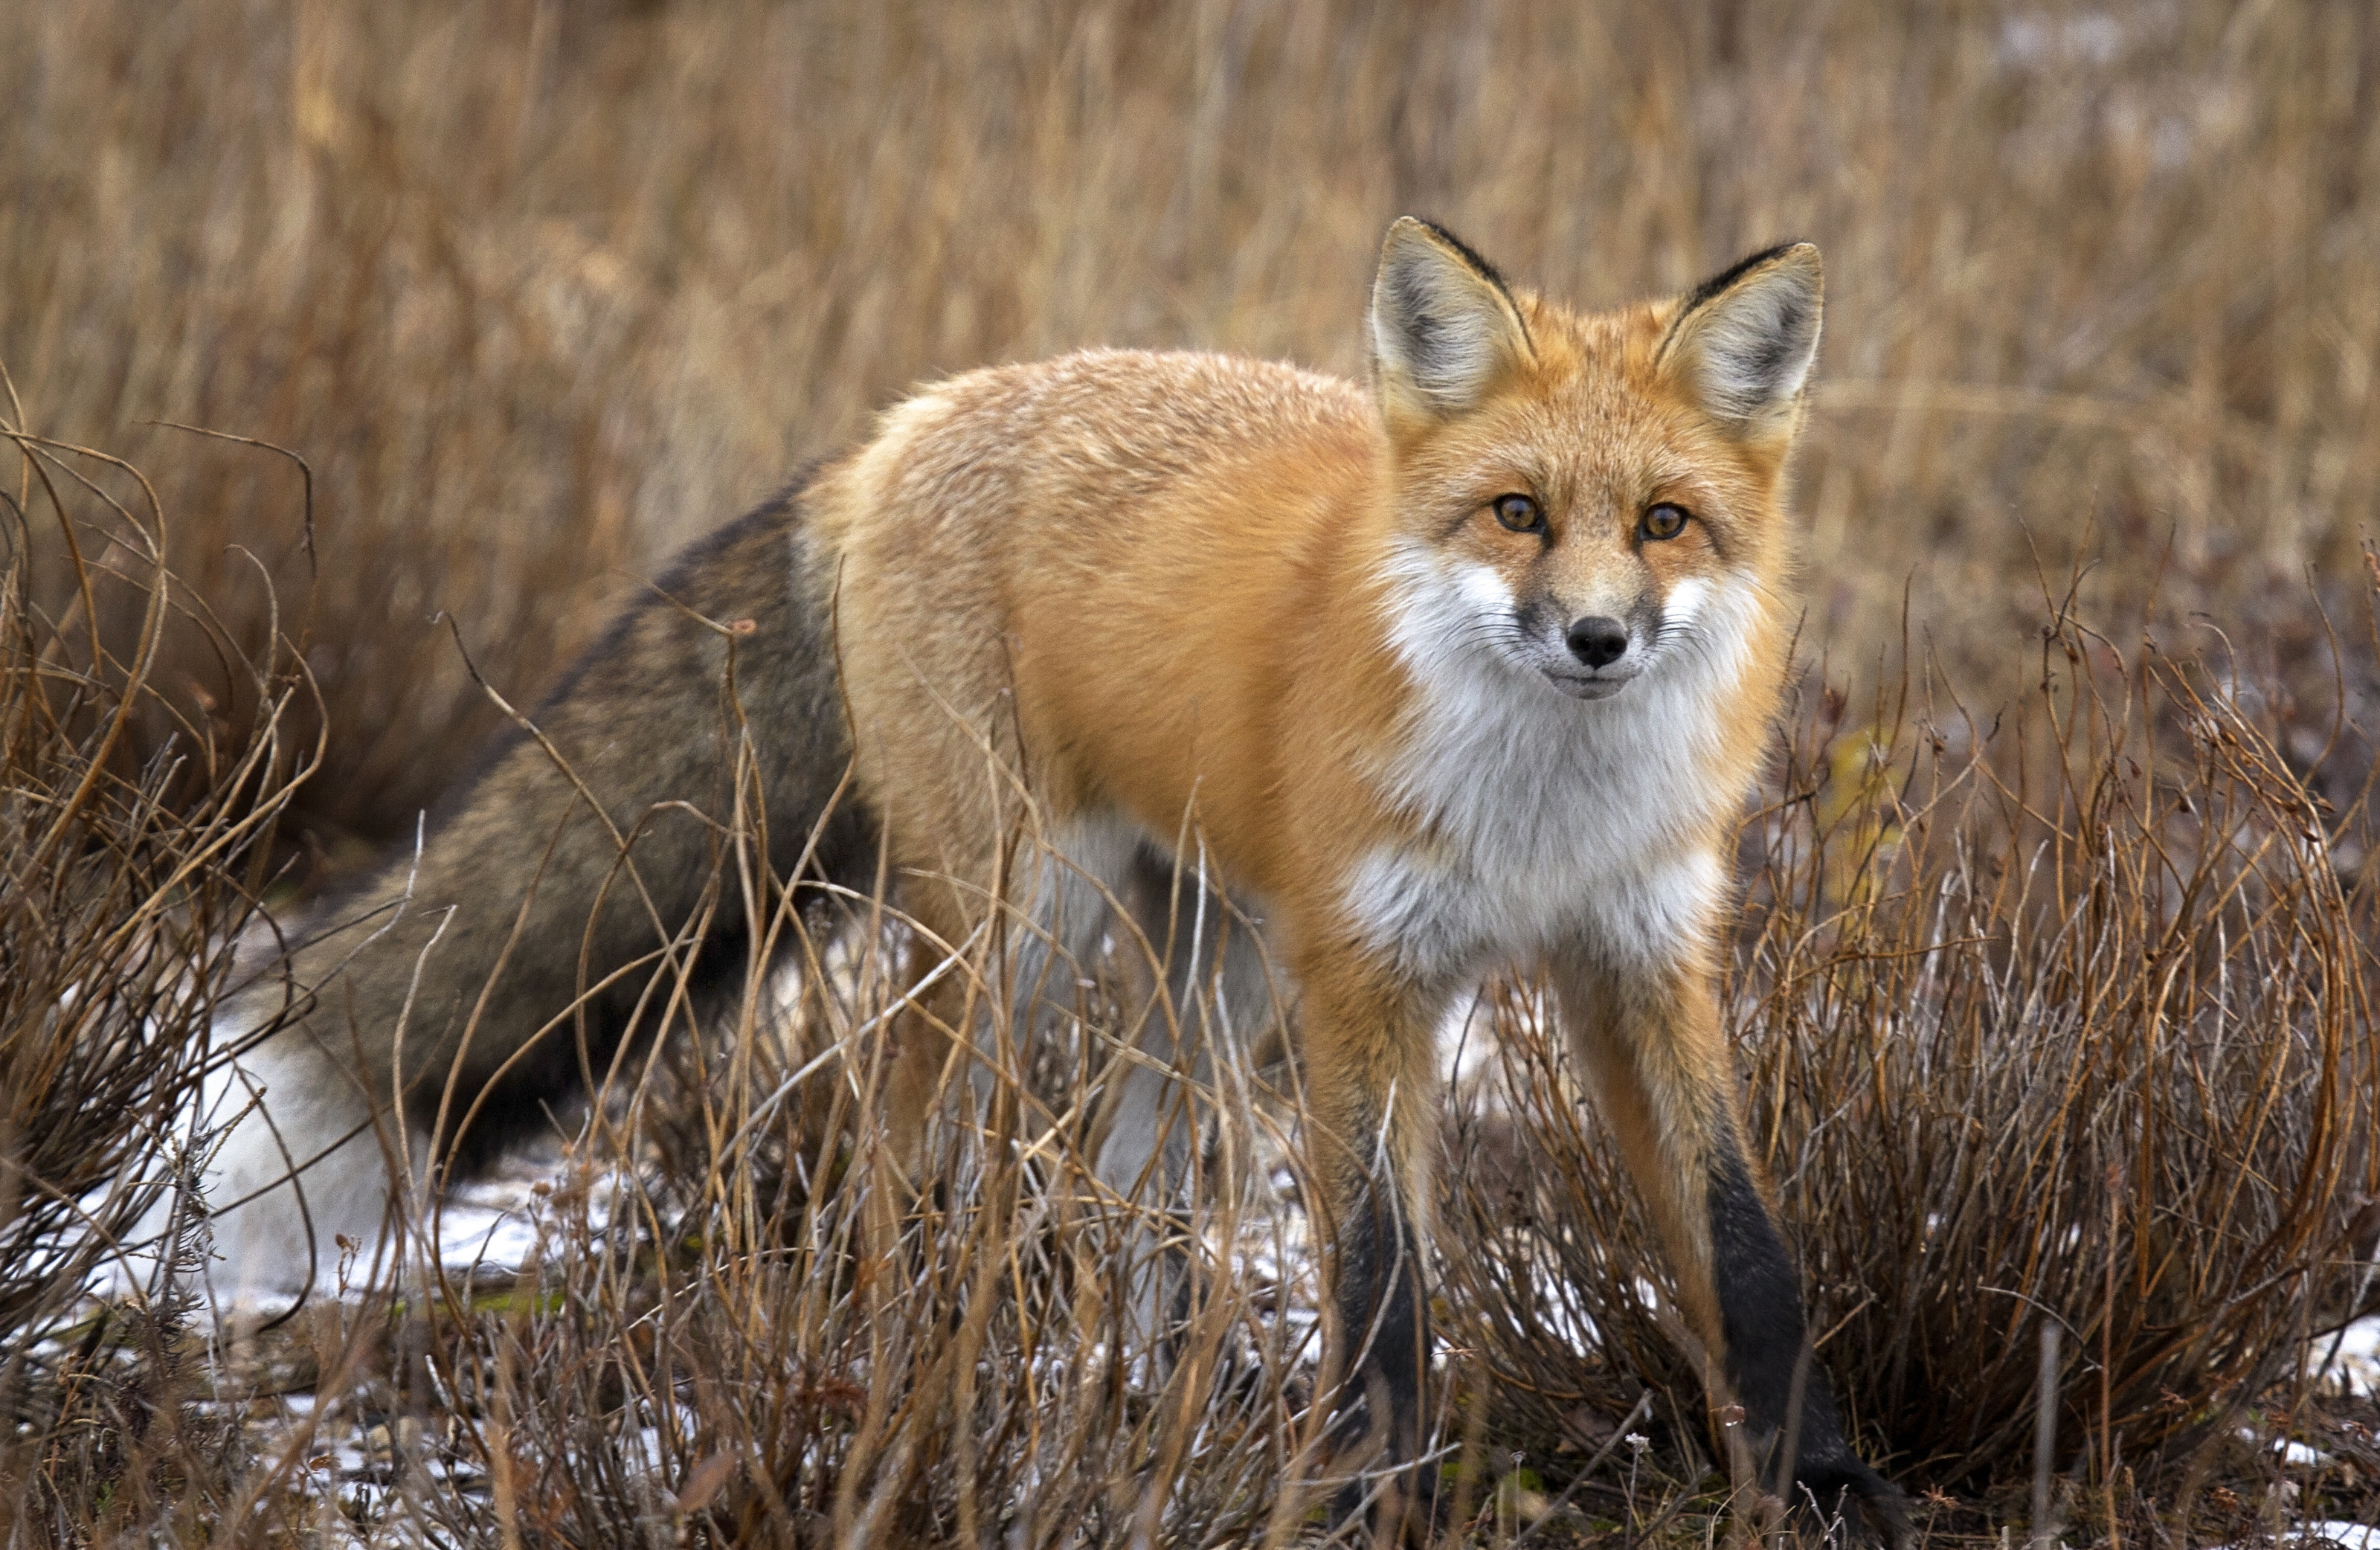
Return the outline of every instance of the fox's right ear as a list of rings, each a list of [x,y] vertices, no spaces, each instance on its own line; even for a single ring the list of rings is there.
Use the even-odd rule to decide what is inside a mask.
[[[1528,359],[1532,352],[1525,326],[1498,272],[1452,235],[1425,221],[1406,215],[1394,222],[1387,234],[1371,297],[1369,322],[1376,386],[1384,416],[1394,430],[1400,423],[1422,425],[1477,407],[1508,371]]]

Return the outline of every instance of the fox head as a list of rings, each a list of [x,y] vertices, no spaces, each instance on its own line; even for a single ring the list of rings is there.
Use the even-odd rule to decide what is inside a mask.
[[[1369,309],[1375,392],[1391,452],[1401,586],[1394,625],[1409,653],[1479,655],[1578,700],[1608,699],[1677,660],[1749,657],[1779,627],[1776,589],[1788,563],[1781,486],[1819,336],[1822,285],[1818,249],[1804,242],[1758,253],[1677,299],[1588,316],[1508,288],[1491,266],[1446,231],[1407,216],[1388,232]]]

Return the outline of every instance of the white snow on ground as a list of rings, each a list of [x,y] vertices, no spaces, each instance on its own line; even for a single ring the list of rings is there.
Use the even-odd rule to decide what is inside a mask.
[[[2328,1381],[2360,1393],[2380,1399],[2380,1315],[2358,1320],[2338,1335],[2316,1342],[2317,1350],[2327,1360],[2323,1374]]]
[[[2315,1545],[2325,1542],[2341,1546],[2346,1550],[2380,1550],[2380,1528],[2335,1520],[2309,1521],[2277,1535],[2274,1543],[2282,1545]],[[2239,1546],[2225,1546],[2222,1550],[2244,1550]]]
[[[466,1276],[476,1271],[512,1274],[529,1259],[541,1233],[552,1230],[539,1191],[560,1189],[567,1172],[567,1161],[557,1148],[548,1144],[516,1155],[486,1178],[453,1190],[436,1217],[440,1262],[450,1275]],[[592,1224],[600,1228],[608,1218],[609,1178],[595,1184],[588,1208]]]
[[[2334,1520],[2306,1524],[2296,1537],[2302,1540],[2327,1540],[2335,1542],[2350,1550],[2380,1550],[2380,1527],[2352,1524]]]
[[[2356,1393],[2380,1396],[2380,1315],[2356,1321],[2342,1331],[2315,1341],[2313,1354],[2322,1380]],[[2303,1521],[2279,1533],[2273,1542],[2283,1546],[2339,1545],[2345,1550],[2380,1550],[2380,1526],[2325,1520]],[[2331,1456],[2299,1441],[2274,1437],[2271,1445],[2287,1465],[2315,1471],[2332,1463]],[[2254,1429],[2242,1427],[2240,1435],[2252,1442],[2260,1435]],[[2246,1550],[2235,1544],[2222,1550]]]
[[[2331,1462],[2332,1456],[2302,1443],[2283,1438],[2274,1438],[2272,1442],[2273,1450],[2289,1465],[2303,1468],[2320,1468]],[[2253,1426],[2240,1426],[2237,1432],[2238,1436],[2248,1443],[2256,1444],[2264,1435]]]

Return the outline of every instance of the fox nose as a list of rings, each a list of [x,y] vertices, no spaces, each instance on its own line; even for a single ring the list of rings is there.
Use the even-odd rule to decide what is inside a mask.
[[[1618,660],[1627,652],[1629,641],[1627,630],[1620,621],[1607,616],[1586,616],[1574,621],[1567,629],[1566,643],[1575,657],[1589,669],[1598,669]]]

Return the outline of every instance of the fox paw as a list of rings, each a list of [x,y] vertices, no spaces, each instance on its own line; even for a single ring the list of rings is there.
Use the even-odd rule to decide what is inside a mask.
[[[1434,1471],[1408,1465],[1384,1477],[1376,1473],[1361,1476],[1342,1486],[1334,1500],[1330,1520],[1335,1532],[1354,1524],[1363,1524],[1369,1535],[1354,1541],[1383,1550],[1396,1546],[1426,1546],[1437,1541],[1444,1504],[1438,1498]]]
[[[1840,1459],[1804,1461],[1797,1470],[1790,1507],[1816,1512],[1823,1520],[1840,1520],[1855,1540],[1864,1528],[1872,1530],[1889,1550],[1904,1550],[1909,1542],[1906,1496],[1896,1486],[1854,1456],[1845,1453]]]

